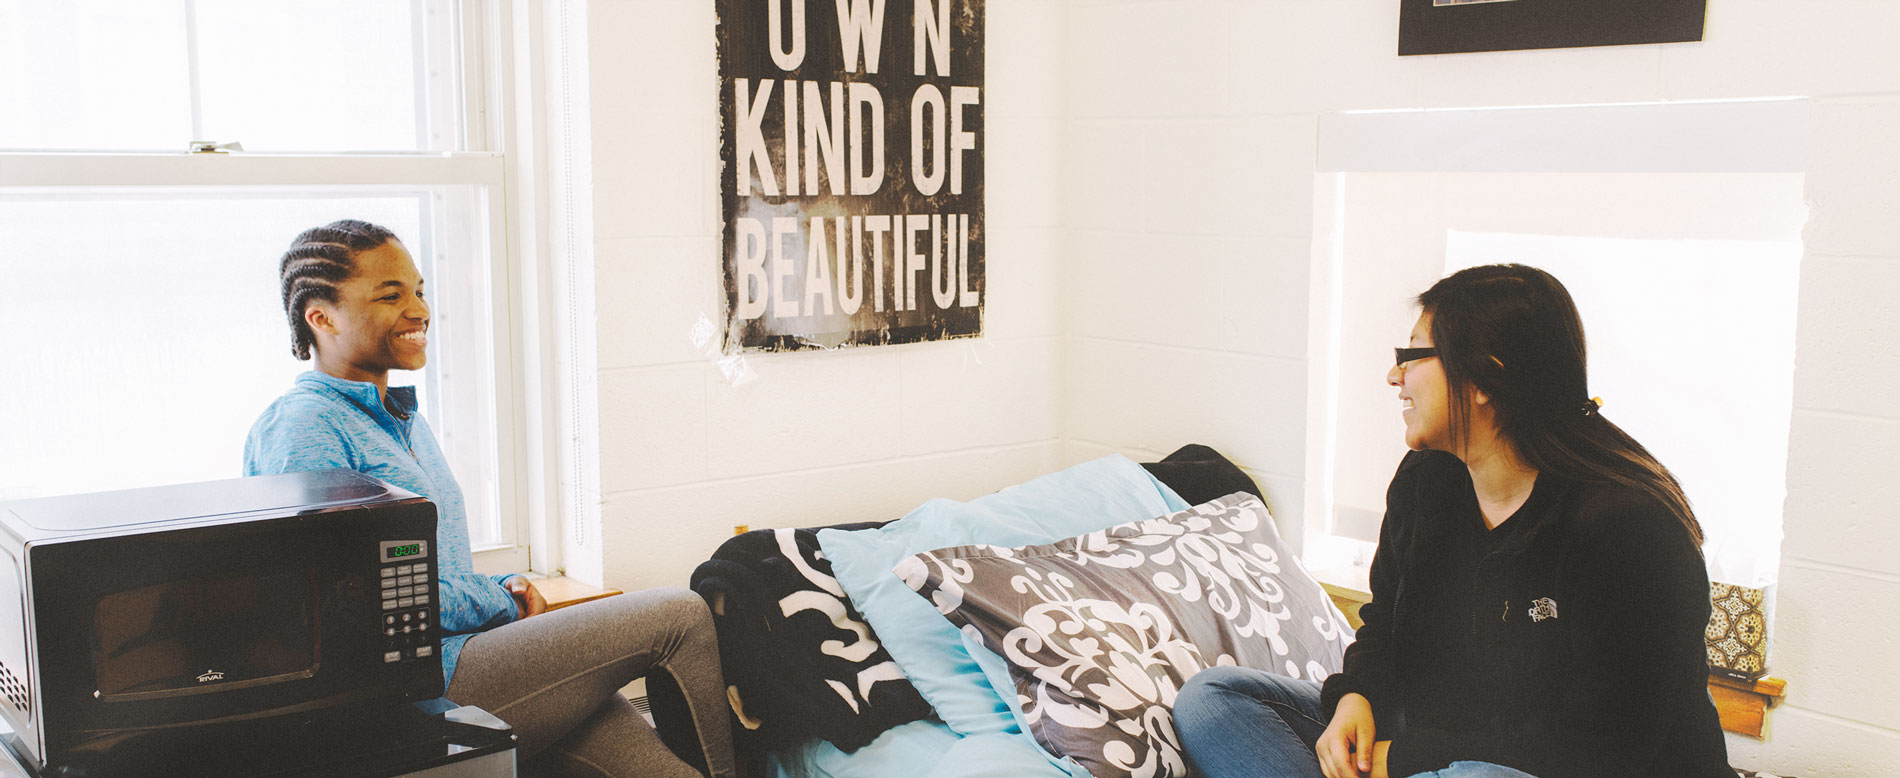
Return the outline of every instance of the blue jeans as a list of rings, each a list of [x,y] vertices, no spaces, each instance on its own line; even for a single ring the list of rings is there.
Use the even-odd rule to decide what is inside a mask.
[[[1175,727],[1191,770],[1203,778],[1323,778],[1314,748],[1333,712],[1321,709],[1321,685],[1249,668],[1215,667],[1196,674],[1184,685],[1173,709]],[[1442,770],[1418,774],[1410,778],[1535,778],[1514,769],[1487,763],[1460,761]]]
[[[1447,768],[1442,770],[1417,773],[1408,778],[1536,778],[1526,773],[1509,767],[1481,762],[1459,761],[1451,763]]]

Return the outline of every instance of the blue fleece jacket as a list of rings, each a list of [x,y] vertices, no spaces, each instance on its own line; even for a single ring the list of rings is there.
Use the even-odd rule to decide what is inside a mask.
[[[462,492],[426,421],[418,413],[414,387],[389,387],[388,394],[405,419],[385,409],[375,384],[345,380],[312,370],[297,377],[290,391],[272,403],[255,422],[246,441],[244,471],[247,476],[343,467],[361,472],[430,499],[437,507],[436,569],[439,577],[438,619],[442,631],[441,652],[445,683],[451,678],[462,646],[473,634],[517,619],[517,605],[501,583],[509,576],[485,576],[474,573]]]

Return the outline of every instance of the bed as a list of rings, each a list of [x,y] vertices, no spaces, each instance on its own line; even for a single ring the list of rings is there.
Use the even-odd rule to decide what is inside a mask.
[[[814,528],[757,530],[731,539],[693,573],[692,586],[714,608],[740,760],[747,774],[791,778],[957,778],[981,776],[1036,778],[1162,778],[1186,774],[1168,714],[1179,683],[1205,666],[1236,663],[1314,679],[1336,670],[1353,631],[1282,541],[1254,482],[1230,462],[1206,446],[1191,446],[1145,466],[1119,456],[1104,457],[966,502],[931,500],[897,521]]]

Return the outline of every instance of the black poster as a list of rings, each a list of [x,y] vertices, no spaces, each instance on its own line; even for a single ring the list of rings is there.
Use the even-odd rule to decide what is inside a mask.
[[[1707,0],[1401,0],[1399,55],[1410,55],[1701,41]]]
[[[983,0],[716,0],[720,67],[722,248],[726,302],[725,351],[772,351],[928,341],[981,335],[984,291]]]

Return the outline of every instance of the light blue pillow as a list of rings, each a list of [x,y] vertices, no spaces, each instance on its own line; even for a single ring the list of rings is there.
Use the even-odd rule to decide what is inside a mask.
[[[1047,543],[1127,522],[1145,520],[1188,508],[1182,499],[1137,464],[1120,455],[1110,455],[966,502],[936,498],[884,527],[857,531],[823,530],[817,536],[835,576],[907,677],[946,724],[959,733],[1021,732],[1014,714],[996,688],[1014,693],[1012,684],[994,688],[952,624],[890,571],[910,555],[950,546],[985,544],[1009,547]]]
[[[910,778],[1091,778],[1089,773],[1071,759],[1053,763],[1031,738],[1020,734],[1006,733],[960,736],[941,723],[927,719],[900,725],[881,734],[874,742],[848,755],[829,742],[814,739],[769,753],[766,774],[770,778],[890,778],[895,775]]]

